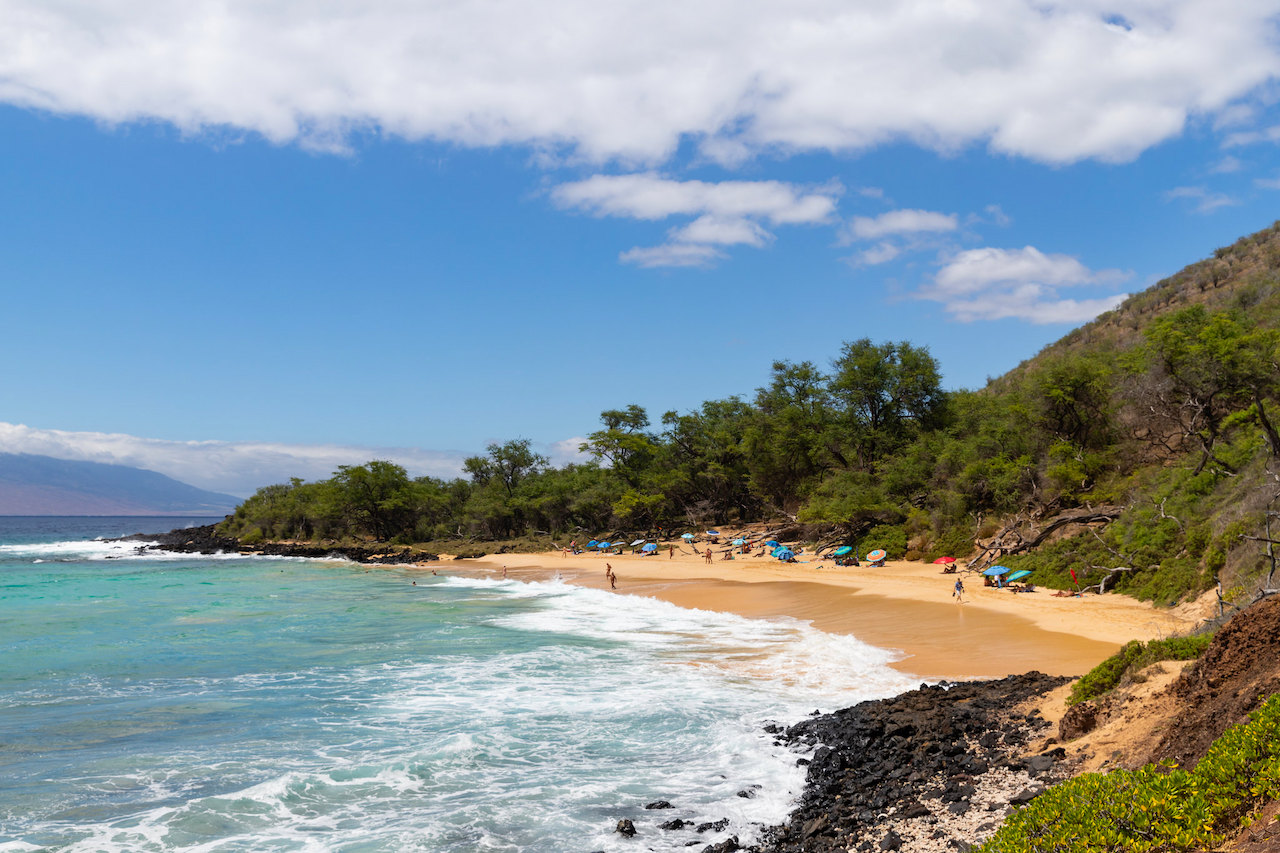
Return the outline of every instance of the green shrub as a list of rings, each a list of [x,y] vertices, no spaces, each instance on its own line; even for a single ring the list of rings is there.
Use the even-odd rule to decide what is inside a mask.
[[[1192,772],[1150,764],[1138,770],[1082,775],[1052,788],[1010,817],[992,838],[979,848],[979,853],[1175,853],[1199,849],[1212,849],[1247,820],[1258,806],[1280,797],[1280,694],[1275,694],[1243,724],[1232,728],[1217,740]]]
[[[1190,660],[1198,658],[1208,646],[1212,639],[1212,632],[1197,635],[1156,640],[1145,644],[1140,641],[1129,641],[1119,652],[1102,662],[1079,680],[1073,687],[1066,704],[1073,705],[1101,696],[1121,683],[1125,676],[1133,674],[1150,665],[1165,660]]]
[[[1118,652],[1097,665],[1073,685],[1067,704],[1072,705],[1095,698],[1111,690],[1119,683],[1134,661],[1143,653],[1143,643],[1135,640],[1128,643]]]

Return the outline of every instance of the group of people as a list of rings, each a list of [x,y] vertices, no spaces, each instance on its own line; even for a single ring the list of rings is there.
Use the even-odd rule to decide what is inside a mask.
[[[612,568],[610,563],[606,563],[605,574],[606,579],[609,581],[611,589],[616,589],[616,583],[617,577]]]

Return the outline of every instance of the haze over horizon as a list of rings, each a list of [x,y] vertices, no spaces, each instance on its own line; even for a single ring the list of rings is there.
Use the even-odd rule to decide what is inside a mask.
[[[1139,289],[1274,221],[1280,183],[1279,2],[1188,0],[936,3],[587,3],[564,0],[527,7],[476,0],[433,9],[388,2],[163,5],[149,0],[107,10],[93,3],[0,0],[0,209],[10,323],[0,346],[10,376],[0,392],[0,450],[139,466],[206,488],[242,495],[290,476],[324,477],[337,465],[389,457],[416,473],[448,477],[489,442],[522,437],[563,463],[605,409],[641,404],[653,418],[765,385],[773,360],[829,362],[846,339],[907,340],[930,348],[951,388],[980,386]]]

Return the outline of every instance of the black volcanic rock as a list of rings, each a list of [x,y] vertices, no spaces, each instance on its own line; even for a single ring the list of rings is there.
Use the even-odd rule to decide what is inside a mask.
[[[250,555],[281,556],[326,559],[343,559],[355,562],[375,564],[401,564],[438,561],[437,555],[414,552],[405,548],[387,545],[363,546],[325,546],[290,543],[258,543],[251,546],[244,545],[237,539],[218,534],[215,524],[199,527],[179,529],[157,534],[139,534],[124,539],[153,543],[149,547],[158,550],[182,553],[212,554],[217,553],[240,553]]]
[[[1016,758],[1034,733],[1049,725],[1036,716],[1010,715],[1013,708],[1068,681],[1064,678],[1033,673],[992,681],[927,685],[891,699],[870,701],[829,714],[809,718],[787,729],[781,739],[800,749],[812,749],[805,790],[786,824],[765,830],[762,842],[748,849],[760,853],[833,853],[853,849],[888,850],[904,841],[896,831],[886,830],[891,815],[896,819],[919,818],[931,813],[963,814],[975,807],[976,779],[990,769],[1011,765],[1047,777],[1056,771],[1055,755],[1038,756],[1024,763]],[[1029,791],[1013,799],[1035,796]],[[932,811],[922,803],[934,802]]]

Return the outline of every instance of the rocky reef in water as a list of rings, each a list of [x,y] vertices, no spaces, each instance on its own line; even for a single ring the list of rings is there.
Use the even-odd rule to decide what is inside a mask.
[[[134,535],[123,539],[148,543],[141,546],[147,550],[161,550],[170,552],[203,554],[230,553],[253,555],[340,559],[363,563],[382,564],[406,564],[438,561],[438,555],[414,551],[408,548],[383,544],[368,546],[335,545],[329,546],[297,543],[265,542],[253,545],[245,545],[235,538],[218,534],[216,524],[197,527],[176,529],[165,533]]]

